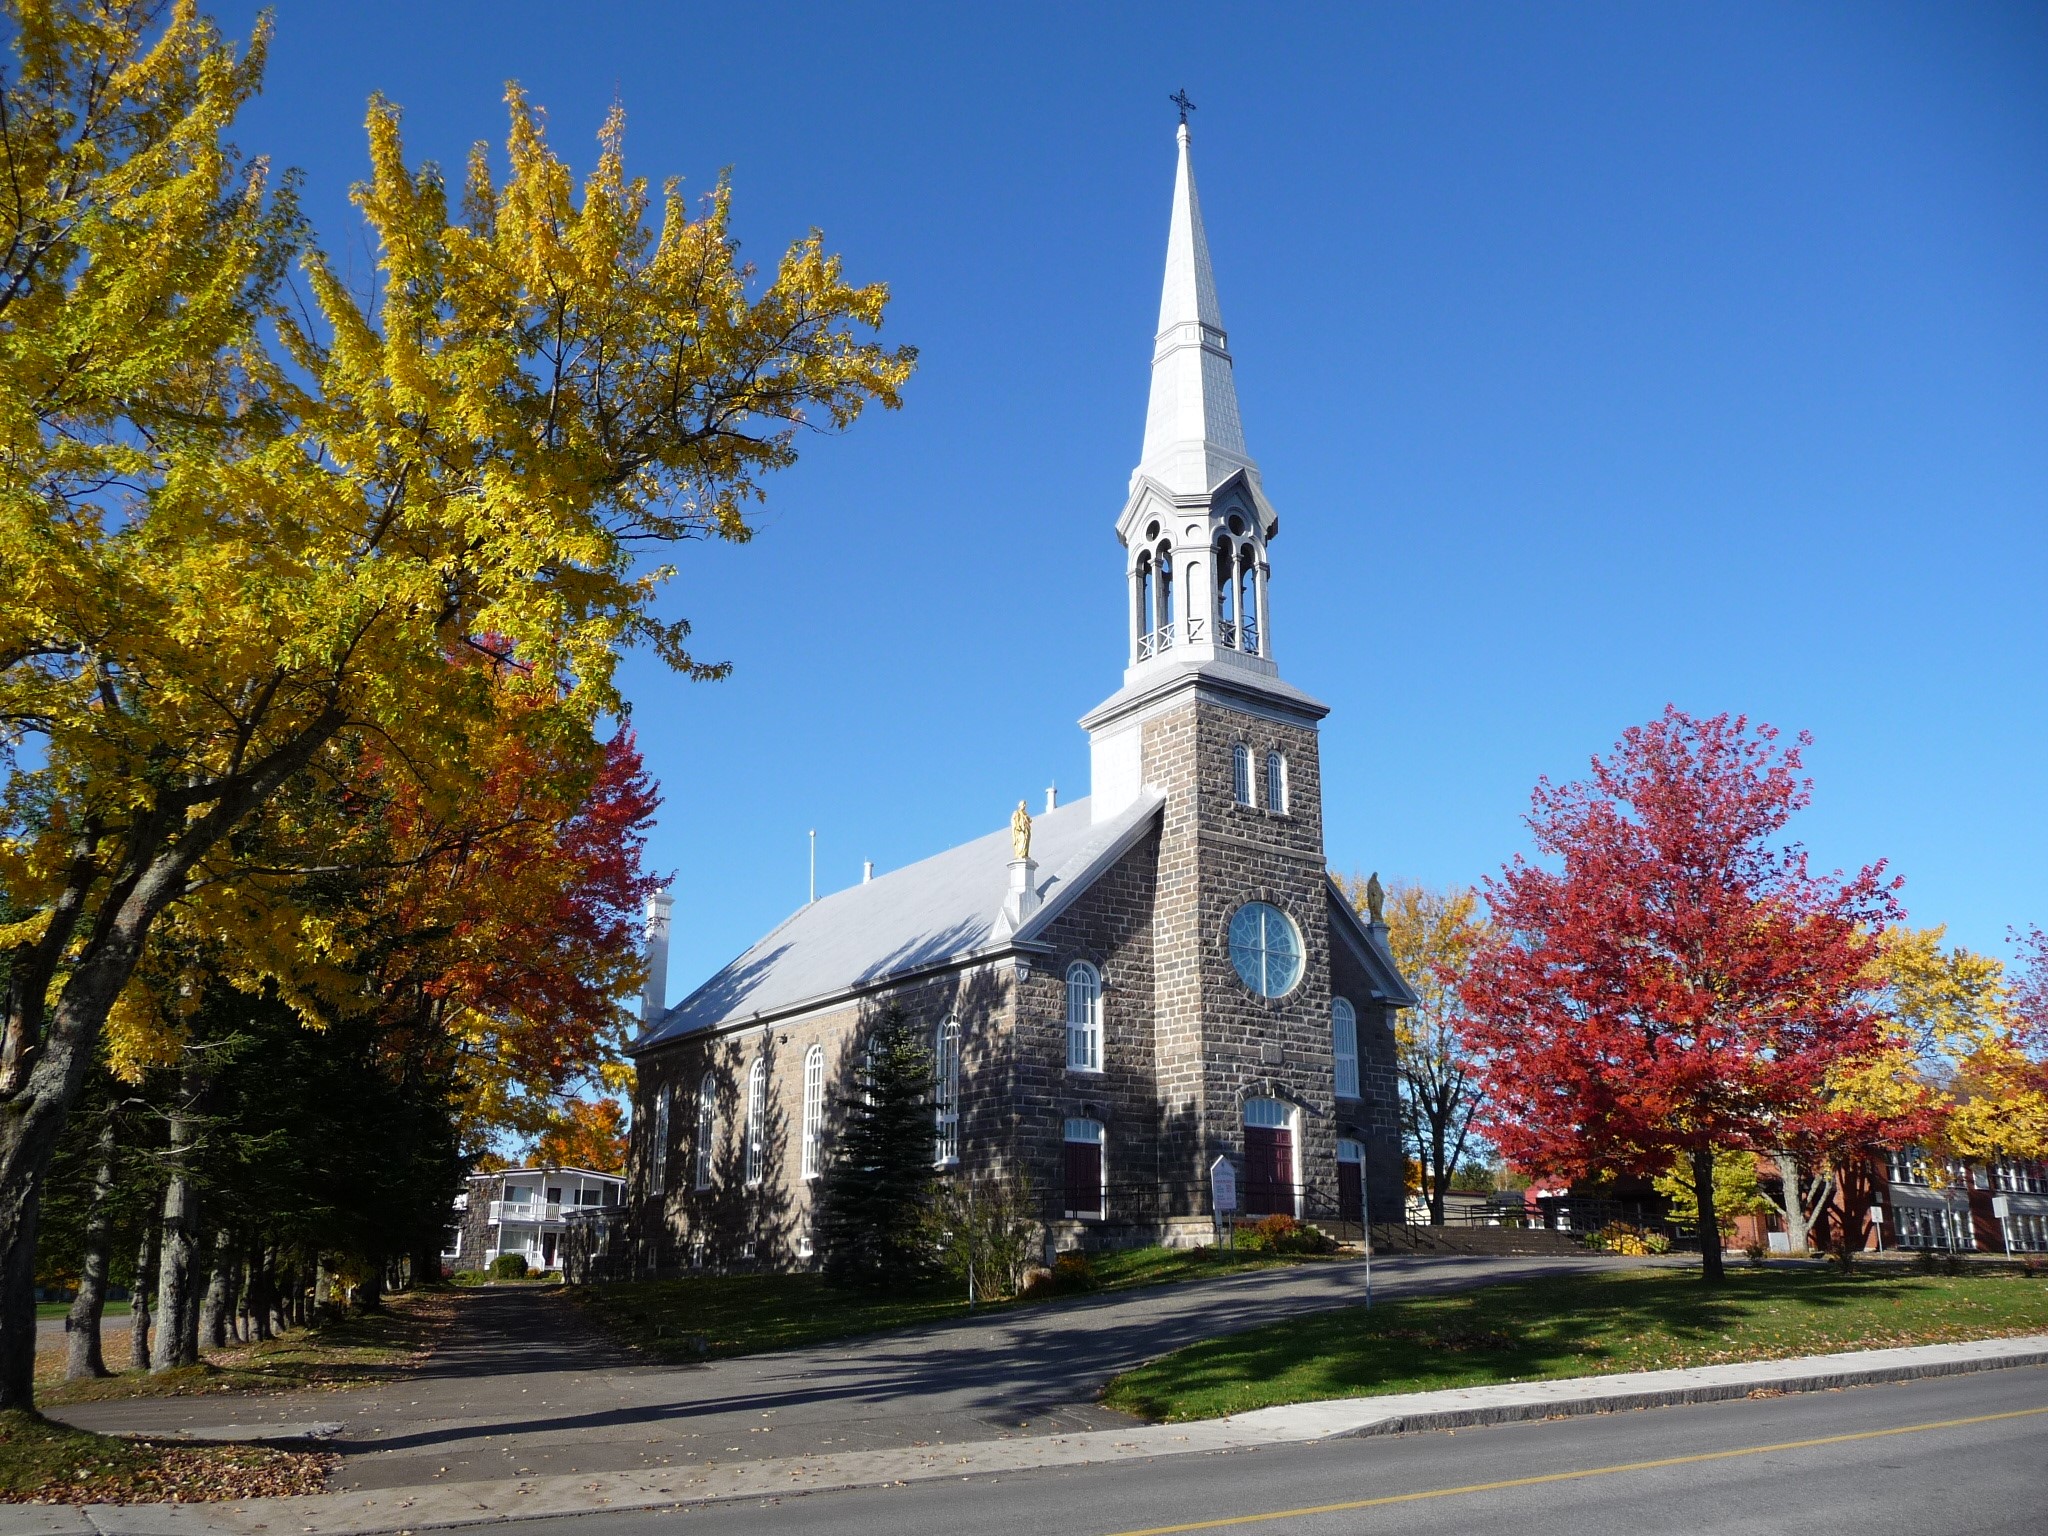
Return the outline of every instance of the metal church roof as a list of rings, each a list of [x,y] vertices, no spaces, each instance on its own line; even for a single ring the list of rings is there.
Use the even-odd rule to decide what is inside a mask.
[[[1008,827],[805,905],[667,1012],[630,1047],[636,1055],[685,1035],[820,1005],[897,978],[980,954],[1032,947],[1034,937],[1155,823],[1164,797],[1149,789],[1123,811],[1099,825],[1091,821],[1089,799],[1076,800],[1033,819],[1032,839],[1040,907],[1012,934],[1001,924],[1012,856]]]

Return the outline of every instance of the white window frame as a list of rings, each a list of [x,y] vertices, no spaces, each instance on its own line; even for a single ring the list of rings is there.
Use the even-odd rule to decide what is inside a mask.
[[[1103,987],[1100,971],[1089,962],[1077,960],[1066,971],[1067,1003],[1067,1066],[1070,1071],[1097,1073],[1103,1071]]]
[[[1346,998],[1334,997],[1331,1004],[1335,1091],[1338,1096],[1356,1099],[1361,1097],[1361,1083],[1356,1009]]]
[[[713,1180],[717,1113],[717,1086],[715,1073],[707,1071],[701,1079],[698,1092],[697,1123],[694,1153],[694,1187],[700,1191],[711,1189]]]
[[[1287,814],[1289,790],[1287,762],[1285,755],[1277,750],[1268,751],[1265,760],[1266,788],[1266,810],[1272,814]]]
[[[814,1045],[807,1052],[804,1063],[801,1152],[802,1177],[806,1180],[816,1179],[821,1173],[821,1143],[824,1095],[824,1051],[822,1045]]]
[[[759,1187],[765,1176],[765,1123],[768,1065],[765,1055],[757,1055],[749,1072],[748,1102],[745,1126],[744,1181],[747,1188]]]
[[[1255,805],[1250,748],[1244,743],[1235,743],[1232,749],[1233,799],[1237,805],[1249,807]]]
[[[961,1029],[958,1017],[948,1017],[939,1024],[934,1033],[935,1082],[934,1089],[934,1166],[945,1167],[957,1165],[960,1158],[960,1133],[959,1129]]]

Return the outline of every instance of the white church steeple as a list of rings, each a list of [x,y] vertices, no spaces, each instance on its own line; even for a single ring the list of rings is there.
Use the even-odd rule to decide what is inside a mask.
[[[1229,351],[1191,162],[1189,130],[1184,119],[1179,128],[1177,167],[1143,446],[1117,532],[1126,550],[1130,596],[1129,682],[1164,668],[1212,661],[1273,676],[1267,597],[1267,545],[1277,532],[1277,520],[1262,491],[1257,467],[1246,451]]]
[[[1246,455],[1230,357],[1190,157],[1190,133],[1185,123],[1178,130],[1178,160],[1142,456],[1132,482],[1146,475],[1171,492],[1206,494],[1231,472],[1252,465]]]

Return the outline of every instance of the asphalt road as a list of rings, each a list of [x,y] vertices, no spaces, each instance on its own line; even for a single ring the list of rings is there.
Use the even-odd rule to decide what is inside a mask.
[[[1437,1433],[1207,1455],[646,1512],[521,1522],[521,1536],[621,1536],[682,1531],[709,1536],[958,1536],[1155,1536],[1198,1531],[1286,1536],[1629,1536],[1964,1536],[2039,1536],[2048,1531],[2048,1369],[2030,1367],[1852,1390]]]
[[[1360,1264],[1343,1262],[1257,1272],[1026,1308],[838,1344],[687,1366],[649,1366],[594,1339],[567,1298],[538,1289],[465,1292],[453,1334],[422,1369],[374,1387],[258,1397],[220,1395],[84,1404],[53,1410],[55,1415],[90,1430],[130,1432],[327,1421],[343,1425],[331,1445],[345,1457],[331,1484],[338,1491],[576,1472],[589,1473],[923,1445],[1121,1427],[1133,1421],[1092,1401],[1110,1374],[1184,1344],[1279,1318],[1356,1303],[1363,1281]],[[1507,1278],[1636,1262],[1603,1258],[1403,1258],[1379,1263],[1376,1288],[1387,1295],[1456,1289]]]

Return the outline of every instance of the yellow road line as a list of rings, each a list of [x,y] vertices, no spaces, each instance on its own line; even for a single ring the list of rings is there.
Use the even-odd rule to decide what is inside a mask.
[[[1539,1475],[1512,1479],[1124,1531],[1112,1536],[1179,1536],[1184,1533],[1389,1506],[1440,1498],[1528,1487],[1594,1477],[1704,1463],[1761,1454],[1814,1448],[1920,1432],[1965,1427],[2046,1414],[2047,1406],[1911,1425]]]

